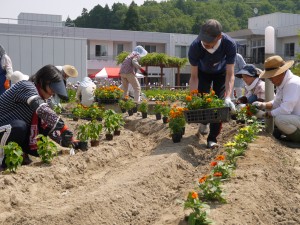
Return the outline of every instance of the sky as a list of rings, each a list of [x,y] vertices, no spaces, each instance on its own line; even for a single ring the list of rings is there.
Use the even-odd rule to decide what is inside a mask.
[[[132,0],[1,0],[1,11],[0,18],[10,18],[17,19],[20,12],[31,13],[47,14],[62,15],[62,20],[66,20],[68,16],[73,20],[80,16],[83,8],[85,8],[89,11],[98,4],[104,7],[107,3],[110,8],[115,3],[123,3],[128,6],[131,4]],[[135,0],[133,1],[138,5],[144,4],[144,0]],[[154,0],[157,2],[161,2],[163,0]]]

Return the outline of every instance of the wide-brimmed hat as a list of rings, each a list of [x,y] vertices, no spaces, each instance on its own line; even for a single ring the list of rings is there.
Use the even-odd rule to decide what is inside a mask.
[[[62,68],[62,69],[64,72],[68,77],[72,77],[74,78],[78,76],[78,72],[76,68],[74,66],[68,65],[64,65]]]
[[[210,43],[214,41],[222,32],[222,27],[220,23],[217,20],[213,19],[208,19],[205,24],[201,26],[200,32],[198,36],[198,39],[207,43]]]
[[[14,71],[12,75],[11,76],[11,80],[12,84],[16,84],[18,82],[22,80],[28,80],[29,78],[29,76],[22,73],[23,72],[18,71]]]
[[[242,69],[235,74],[236,77],[238,78],[242,78],[242,75],[247,75],[253,77],[258,77],[260,73],[259,72],[257,68],[252,64],[246,64]]]
[[[265,70],[261,73],[259,77],[262,78],[269,78],[277,76],[288,70],[294,63],[294,61],[293,60],[285,61],[279,56],[277,54],[276,56],[272,56],[266,59],[264,63],[264,66]]]

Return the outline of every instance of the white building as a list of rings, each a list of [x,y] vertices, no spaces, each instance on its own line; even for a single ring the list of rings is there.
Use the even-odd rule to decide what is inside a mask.
[[[265,28],[269,26],[274,27],[275,31],[275,54],[279,55],[286,60],[290,59],[294,59],[297,57],[297,53],[300,53],[299,39],[300,23],[300,14],[278,13],[274,13],[265,15],[249,18],[248,23],[248,29],[231,32],[227,33],[232,37],[239,40],[238,43],[241,43],[240,52],[247,58],[249,62],[257,64],[263,64],[265,56],[264,52],[265,44]]]
[[[9,55],[12,59],[14,70],[19,70],[27,74],[33,74],[44,65],[49,64],[59,65],[70,64],[75,66],[79,72],[79,77],[70,81],[82,80],[86,76],[97,72],[105,67],[117,67],[115,58],[120,52],[124,51],[131,52],[136,45],[141,45],[145,47],[148,52],[156,52],[178,57],[187,57],[188,48],[197,35],[165,33],[101,29],[81,28],[74,27],[74,24],[64,24],[61,20],[61,16],[25,13],[21,13],[17,24],[12,20],[0,20],[0,42],[4,47]],[[239,43],[239,51],[246,59],[250,63],[261,64],[264,60],[264,34],[266,26],[273,26],[275,29],[276,54],[281,55],[285,59],[294,59],[300,51],[299,44],[300,14],[276,13],[255,17],[248,19],[248,29],[227,33]],[[176,83],[177,68],[165,68],[163,71],[164,77],[163,84],[169,84],[173,87]],[[160,77],[161,69],[157,67],[149,67],[148,70],[151,83],[160,82]],[[190,66],[188,65],[180,70],[180,85],[184,85],[188,82],[190,74]]]

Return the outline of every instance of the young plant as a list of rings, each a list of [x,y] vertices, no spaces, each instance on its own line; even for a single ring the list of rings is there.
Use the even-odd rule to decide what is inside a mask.
[[[124,106],[127,111],[130,110],[132,110],[135,106],[136,108],[136,105],[134,101],[132,100],[134,99],[129,98],[125,100],[125,106]]]
[[[102,117],[103,117],[103,110],[96,104],[98,103],[95,103],[91,105],[88,109],[88,116],[93,120],[98,119]]]
[[[221,179],[227,179],[231,177],[232,171],[234,167],[234,165],[232,165],[229,163],[225,161],[225,156],[223,155],[218,155],[215,159],[215,161],[212,161],[210,165],[213,167],[211,171],[212,176],[213,175],[219,172],[222,174]]]
[[[210,207],[198,198],[198,193],[193,191],[194,192],[189,192],[187,199],[184,203],[184,209],[191,209],[192,211],[188,217],[188,225],[207,225],[212,223],[213,222],[207,219],[207,214],[206,210]]]
[[[138,111],[142,113],[147,113],[148,111],[148,102],[145,100],[144,100],[139,104],[138,109]]]
[[[3,146],[5,157],[5,163],[7,167],[7,169],[11,172],[15,172],[18,167],[21,166],[21,165],[23,161],[23,156],[22,158],[23,153],[22,148],[15,142],[9,142],[7,145]]]
[[[77,105],[76,107],[72,109],[72,113],[73,117],[77,118],[81,118],[83,114],[83,109],[81,105]]]
[[[98,140],[100,135],[102,131],[102,124],[98,122],[95,120],[91,121],[91,123],[90,121],[88,130],[89,138],[92,140]]]
[[[77,137],[79,140],[79,141],[83,142],[87,142],[89,139],[89,125],[87,122],[86,124],[82,124],[77,127],[76,130],[78,130]]]
[[[37,147],[38,147],[37,151],[41,159],[44,163],[50,163],[53,158],[57,155],[57,147],[53,141],[51,141],[48,137],[41,134],[38,134],[36,138],[38,139],[37,143]]]
[[[112,134],[115,130],[115,129],[119,124],[118,125],[119,121],[119,119],[117,115],[116,117],[117,113],[113,110],[109,109],[104,112],[104,126],[106,130],[107,134]]]
[[[122,114],[116,113],[114,116],[116,120],[116,123],[115,130],[119,130],[123,125],[124,127],[125,122],[123,117]]]

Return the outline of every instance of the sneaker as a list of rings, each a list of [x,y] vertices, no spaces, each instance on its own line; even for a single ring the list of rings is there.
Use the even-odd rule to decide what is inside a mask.
[[[202,134],[200,135],[204,135],[208,134],[209,128],[209,124],[203,125],[205,124],[200,124],[199,126],[198,133]]]
[[[208,141],[207,146],[207,147],[211,149],[218,148],[219,146],[216,142],[210,141]]]

